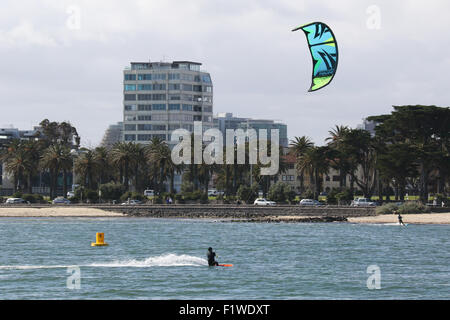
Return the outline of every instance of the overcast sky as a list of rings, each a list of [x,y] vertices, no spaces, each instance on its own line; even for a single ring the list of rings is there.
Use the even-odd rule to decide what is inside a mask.
[[[0,6],[0,127],[12,125],[21,129],[29,129],[45,118],[54,121],[70,121],[78,130],[84,146],[97,146],[109,124],[123,120],[122,92],[123,69],[132,61],[158,61],[189,60],[201,62],[203,69],[211,73],[214,87],[214,113],[231,112],[237,116],[280,120],[287,124],[289,137],[307,135],[320,146],[334,125],[348,125],[355,128],[366,116],[390,113],[392,105],[421,104],[448,106],[450,101],[450,42],[448,34],[450,30],[450,2],[446,0],[408,1],[340,1],[240,0],[159,1],[154,0],[100,1],[42,1],[2,0]],[[319,20],[329,25],[337,38],[340,56],[338,70],[332,84],[314,93],[309,93],[312,65],[303,31],[291,32],[292,28]]]

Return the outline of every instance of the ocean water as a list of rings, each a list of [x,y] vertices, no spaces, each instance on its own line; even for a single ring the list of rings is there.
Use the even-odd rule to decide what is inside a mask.
[[[450,299],[450,225],[409,225],[405,227],[394,225],[366,225],[343,223],[226,223],[214,221],[137,218],[0,218],[0,299],[284,299]],[[209,246],[214,247],[220,263],[232,263],[232,268],[207,266],[206,251]],[[104,232],[108,247],[91,247],[96,232]]]

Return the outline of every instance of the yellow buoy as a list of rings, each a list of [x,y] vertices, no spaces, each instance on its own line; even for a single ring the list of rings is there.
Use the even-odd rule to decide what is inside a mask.
[[[104,242],[104,233],[96,233],[96,242],[91,243],[91,246],[108,246],[108,244]]]

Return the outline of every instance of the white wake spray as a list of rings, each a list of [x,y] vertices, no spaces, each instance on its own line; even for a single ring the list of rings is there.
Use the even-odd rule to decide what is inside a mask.
[[[139,268],[154,267],[188,266],[207,266],[208,264],[207,260],[202,258],[186,255],[179,255],[170,253],[158,256],[150,257],[143,260],[129,259],[131,260],[118,260],[110,262],[104,262],[81,265],[14,265],[0,266],[0,269],[19,269],[23,270],[32,269],[42,269],[65,268],[77,266],[80,267],[112,267],[116,268],[125,267],[135,267]]]

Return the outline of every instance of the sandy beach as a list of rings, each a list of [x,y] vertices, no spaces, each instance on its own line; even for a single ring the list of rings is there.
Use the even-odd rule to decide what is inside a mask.
[[[94,208],[78,207],[59,207],[37,208],[22,208],[24,207],[16,208],[0,208],[0,217],[121,217],[125,216],[122,213],[110,212],[99,209]]]
[[[426,213],[424,214],[406,214],[402,215],[403,221],[406,224],[450,224],[450,213]],[[361,217],[349,217],[347,222],[358,223],[397,223],[398,221],[397,215],[390,214],[392,215],[384,215]]]
[[[3,217],[124,217],[129,216],[119,212],[108,211],[96,208],[70,206],[72,207],[57,206],[52,207],[43,207],[39,208],[33,207],[0,207],[0,218]],[[322,222],[345,221],[345,218],[338,216],[334,217],[314,216],[292,215],[281,215],[261,216],[255,215],[251,217],[230,217],[224,220],[254,222]],[[402,215],[404,223],[409,224],[450,224],[450,212],[448,213],[406,214]],[[368,216],[354,217],[348,217],[347,221],[351,223],[374,223],[378,224],[389,223],[398,223],[397,215],[389,215]],[[193,216],[195,218],[202,218],[202,214]],[[160,218],[164,218],[165,214],[161,214]],[[183,218],[190,218],[188,216]],[[211,218],[206,216],[204,218]]]

